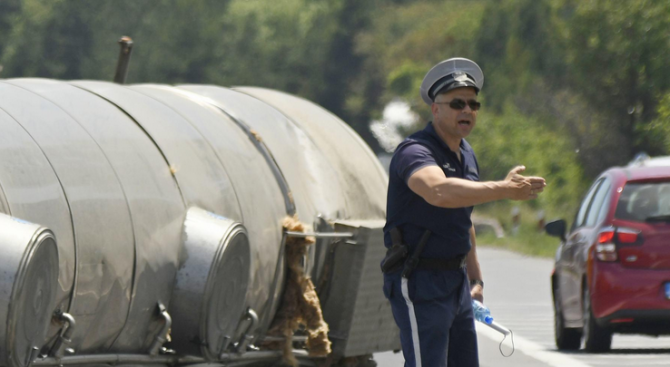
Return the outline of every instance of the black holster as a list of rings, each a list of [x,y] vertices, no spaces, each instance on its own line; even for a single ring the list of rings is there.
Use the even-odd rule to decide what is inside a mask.
[[[392,245],[387,251],[386,255],[381,264],[381,269],[383,273],[389,273],[394,272],[403,267],[408,254],[409,249],[407,245],[403,242],[400,230],[396,226],[390,230]]]
[[[408,257],[409,247],[403,242],[400,230],[396,226],[390,230],[392,242],[392,246],[387,250],[387,254],[382,262],[381,267],[383,273],[387,273],[394,272],[402,268],[402,276],[408,278],[418,265],[420,255],[431,234],[431,230],[426,230],[422,236],[414,252],[411,257]]]

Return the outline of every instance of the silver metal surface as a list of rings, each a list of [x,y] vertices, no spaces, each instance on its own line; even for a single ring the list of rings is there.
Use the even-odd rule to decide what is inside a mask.
[[[67,347],[72,341],[72,336],[76,327],[76,321],[73,316],[60,310],[57,310],[52,318],[63,325],[59,334],[51,348],[49,355],[59,358],[63,356]],[[33,358],[31,362],[35,359]]]
[[[154,341],[149,349],[149,355],[154,356],[158,355],[159,350],[160,350],[165,342],[169,339],[169,335],[171,330],[172,322],[172,318],[163,304],[159,302],[157,305],[159,315],[163,323],[161,330],[159,332],[155,337]]]
[[[34,347],[41,348],[46,341],[46,335],[51,317],[55,307],[55,297],[58,286],[58,251],[53,232],[39,225],[0,213],[0,244],[2,244],[2,256],[0,256],[0,271],[3,275],[0,285],[0,332],[0,363],[7,366],[18,367],[25,367],[31,362]]]
[[[199,132],[205,136],[210,144],[217,152],[223,164],[226,165],[230,157],[229,153],[234,152],[254,161],[261,157],[265,160],[264,164],[258,161],[261,166],[266,166],[274,176],[285,200],[286,213],[292,216],[295,212],[295,205],[286,180],[266,145],[258,135],[248,124],[232,117],[218,106],[216,102],[210,99],[186,90],[166,86],[145,84],[132,87],[135,89],[162,101],[170,106],[187,119]],[[242,139],[242,141],[234,141],[232,149],[226,149],[227,155],[221,156],[223,146],[217,145],[221,143],[214,135],[209,134],[215,132],[222,133],[221,128],[231,137]],[[246,149],[240,150],[240,146],[247,148],[245,136],[251,141],[252,145],[260,153],[260,157],[251,150]]]
[[[172,87],[157,85],[123,86],[111,83],[87,81],[63,82],[40,79],[0,80],[0,210],[52,228],[57,238],[57,257],[43,256],[59,263],[60,272],[54,296],[60,306],[74,316],[76,323],[70,346],[79,355],[63,357],[63,364],[187,364],[224,359],[226,365],[240,365],[252,360],[278,358],[277,354],[248,351],[241,355],[227,352],[262,338],[271,323],[282,295],[285,270],[283,247],[287,236],[315,236],[322,251],[310,253],[310,263],[323,267],[328,245],[337,240],[354,236],[356,251],[369,251],[365,237],[378,230],[357,228],[333,234],[332,221],[344,218],[382,219],[387,178],[365,144],[337,118],[301,99],[285,97],[296,106],[270,105],[255,97],[228,89],[209,86]],[[204,358],[118,354],[123,353],[147,353],[166,338],[167,312],[171,315],[173,343],[167,346],[181,353],[198,354]],[[283,232],[281,225],[285,216],[295,212],[308,227],[307,233]],[[21,357],[18,366],[30,362],[34,339],[10,337]],[[362,297],[373,303],[378,301],[356,287],[355,295],[339,306],[357,317],[366,307],[346,304]],[[259,313],[257,323],[244,316],[247,308]],[[46,333],[52,339],[58,329],[54,324]],[[9,321],[27,323],[19,316],[11,315]],[[364,335],[367,321],[356,319]],[[374,261],[365,253],[364,269]],[[360,345],[377,343],[372,335]],[[280,93],[262,90],[273,96],[286,97]],[[168,308],[157,313],[157,302]]]
[[[73,84],[97,94],[118,106],[142,127],[152,139],[165,157],[178,184],[186,203],[232,218],[239,218],[239,207],[233,187],[214,151],[203,136],[171,105],[147,95],[133,87],[125,87],[103,82],[73,82]]]
[[[245,315],[245,320],[248,324],[248,325],[241,339],[238,343],[236,350],[238,354],[243,354],[247,352],[247,347],[250,345],[254,338],[254,331],[259,323],[259,319],[257,314],[253,310],[249,308]]]
[[[127,260],[133,257],[134,249],[132,229],[129,211],[123,190],[106,157],[98,145],[81,125],[56,104],[25,88],[37,89],[46,84],[54,84],[59,82],[32,80],[13,81],[0,82],[0,107],[13,117],[30,135],[38,144],[51,164],[63,187],[70,209],[75,237],[75,283],[68,312],[78,319],[80,328],[74,337],[73,344],[94,342],[86,347],[92,349],[100,346],[92,338],[84,339],[92,328],[107,339],[117,334],[128,313],[129,298],[125,296],[130,292],[133,264]],[[101,316],[109,321],[104,329],[97,322]]]
[[[299,237],[303,238],[307,237],[324,238],[348,238],[353,237],[353,233],[349,232],[296,232],[286,231],[285,233],[290,237]]]
[[[322,304],[324,318],[330,329],[329,336],[332,342],[334,355],[347,357],[371,354],[375,352],[400,349],[399,331],[394,321],[390,306],[382,292],[383,280],[379,264],[386,250],[383,244],[383,228],[385,220],[368,220],[366,221],[341,221],[334,224],[335,232],[350,231],[356,233],[353,241],[339,242],[332,248],[329,268],[331,269],[326,286],[319,294]]]
[[[378,159],[364,141],[347,124],[331,113],[319,106],[304,99],[278,91],[255,87],[236,87],[232,90],[244,93],[259,99],[273,107],[282,113],[304,132],[316,146],[328,164],[336,170],[341,192],[332,192],[328,195],[343,195],[343,199],[346,203],[347,209],[342,218],[367,219],[377,219],[385,217],[386,197],[388,178]]]
[[[346,207],[338,174],[320,150],[303,130],[271,106],[245,94],[221,87],[187,85],[180,87],[210,98],[221,108],[235,118],[241,120],[255,130],[268,147],[287,181],[296,205],[298,217],[309,225],[319,213],[329,218],[338,218],[342,216]]]
[[[180,265],[171,302],[171,311],[175,320],[172,327],[173,342],[169,345],[180,354],[204,355],[208,360],[215,360],[225,347],[224,340],[231,341],[238,325],[243,316],[246,303],[246,295],[251,276],[251,251],[246,231],[242,225],[235,221],[193,206],[188,212],[184,226],[184,236],[185,242],[180,259]]]
[[[133,88],[169,106],[183,117],[205,138],[206,142],[216,153],[217,157],[230,178],[233,190],[240,205],[240,212],[236,212],[231,205],[223,206],[204,205],[210,199],[205,195],[201,200],[189,203],[243,223],[251,234],[249,238],[252,250],[252,279],[247,296],[247,305],[258,311],[262,315],[260,330],[266,330],[278,305],[280,287],[272,287],[273,283],[283,280],[284,265],[281,259],[281,229],[280,224],[282,219],[286,214],[286,208],[282,206],[282,193],[280,185],[262,153],[257,148],[254,141],[250,141],[238,124],[202,96],[181,89],[154,85],[140,85]]]
[[[2,189],[1,185],[0,188],[0,213],[9,214],[11,214],[9,210],[9,207],[3,190]]]
[[[3,205],[5,213],[37,223],[41,224],[51,229],[58,238],[59,266],[60,271],[59,280],[59,288],[55,296],[57,302],[63,310],[69,308],[70,294],[74,280],[74,237],[70,211],[62,186],[50,163],[39,146],[23,127],[6,112],[0,108],[0,185],[6,201]],[[0,99],[3,99],[8,90],[0,82]]]
[[[138,293],[154,297],[146,302],[147,311],[142,319],[135,318],[128,320],[131,326],[138,323],[146,327],[153,315],[152,311],[156,301],[170,289],[169,281],[163,278],[175,270],[170,269],[171,260],[177,255],[163,250],[176,249],[179,245],[184,207],[180,192],[164,158],[144,131],[122,111],[102,98],[66,83],[21,79],[21,85],[56,103],[82,126],[103,151],[122,187],[132,223],[131,235],[134,241],[134,249],[124,257],[124,264],[130,267],[126,272],[117,274],[103,274],[102,283],[111,285],[118,282],[124,284],[131,280],[131,288],[120,295],[115,294],[113,302],[105,303],[107,307],[117,308],[124,302],[130,302],[132,295]],[[83,329],[73,343],[78,351],[83,352],[99,350],[94,346],[103,343],[105,351],[112,344],[127,320],[125,313],[122,320],[106,317],[104,313],[96,313],[93,317],[97,320],[88,330]],[[140,351],[148,346],[143,344],[145,335],[138,333],[132,339],[136,344],[125,350]],[[103,223],[105,227],[119,231],[118,225],[108,217]],[[99,236],[98,228],[85,228],[92,236]],[[145,288],[138,288],[138,284],[146,284]],[[99,205],[107,206],[104,199]],[[115,243],[109,250],[118,248]],[[110,337],[110,331],[117,333]]]
[[[179,87],[206,97],[216,106],[242,124],[251,128],[256,139],[262,140],[269,150],[287,183],[295,203],[298,218],[309,226],[319,216],[331,219],[346,217],[347,206],[337,172],[320,150],[302,129],[271,106],[251,96],[221,87],[189,85]],[[261,330],[266,330],[275,312],[269,313],[255,307],[261,316]],[[277,294],[269,310],[276,310],[279,294]],[[271,275],[275,280],[283,279],[282,274]],[[274,285],[272,289],[279,293],[283,287]],[[312,246],[310,252],[315,251]]]
[[[346,203],[346,210],[339,217],[325,216],[325,220],[342,219],[381,219],[385,217],[386,199],[388,178],[378,159],[367,145],[347,124],[331,113],[319,106],[304,99],[278,91],[254,87],[235,87],[233,90],[250,95],[272,106],[286,116],[293,124],[301,129],[317,147],[328,165],[336,171],[340,190],[328,193],[328,197],[341,196],[337,199]],[[321,278],[326,252],[322,247],[327,243],[319,240],[310,251],[311,263],[307,265],[314,279]],[[302,218],[306,221],[311,221],[316,218]]]
[[[216,213],[232,214],[231,217],[239,217],[237,200],[232,186],[215,154],[199,132],[194,129],[191,124],[166,104],[129,88],[101,82],[77,82],[73,84],[102,96],[116,105],[129,115],[146,131],[165,158],[182,194],[184,201],[190,205],[197,205]],[[147,322],[152,321],[152,310],[156,302],[168,303],[178,264],[177,255],[181,246],[178,235],[173,232],[168,234],[168,243],[156,243],[157,249],[143,253],[139,258],[136,272],[137,290],[134,294],[133,303],[127,326],[114,344],[113,350],[128,350],[142,344],[146,348],[160,326],[160,322],[154,319],[148,328]],[[160,267],[165,273],[152,272],[141,264],[144,262],[151,268]],[[171,225],[175,229],[183,223],[183,213]],[[160,262],[155,263],[156,252],[160,252],[164,256],[159,256]]]
[[[129,364],[151,365],[155,364],[178,365],[204,365],[207,361],[203,357],[183,356],[168,356],[166,355],[158,356],[123,354],[100,354],[98,355],[66,356],[61,359],[51,358],[45,358],[36,360],[33,365],[38,366],[84,365],[107,364],[118,366]],[[222,356],[221,362],[226,366],[238,366],[249,365],[254,362],[278,360],[283,354],[279,351],[258,351],[254,352],[248,352],[242,355],[235,353],[228,353]],[[304,359],[308,357],[304,350],[294,350],[293,352],[296,357],[300,359]],[[207,363],[207,365],[218,365],[215,363],[211,364]]]
[[[273,170],[257,145],[258,141],[246,134],[243,128],[217,107],[215,102],[197,94],[181,89],[162,86],[142,85],[134,88],[168,104],[181,115],[185,117],[206,139],[219,158],[229,176],[237,198],[240,204],[241,218],[234,215],[229,208],[219,208],[211,211],[242,222],[249,233],[252,262],[252,277],[247,296],[247,304],[260,314],[259,333],[267,329],[277,308],[282,287],[274,283],[282,281],[285,269],[283,261],[282,234],[281,223],[287,212],[282,190]]]
[[[55,161],[66,160],[65,174],[58,170],[60,179],[69,191],[77,191],[84,195],[80,217],[88,221],[78,226],[77,241],[79,247],[86,246],[88,251],[78,254],[84,281],[100,286],[79,288],[86,295],[70,310],[79,323],[72,345],[78,352],[107,351],[126,322],[132,292],[137,292],[136,285],[145,277],[133,277],[135,270],[151,269],[150,273],[160,271],[166,257],[171,257],[158,249],[173,243],[178,247],[183,206],[180,194],[164,159],[140,127],[119,109],[95,95],[66,83],[39,79],[18,79],[11,82],[41,96],[45,105],[56,104],[61,113],[69,116],[67,126],[77,134],[61,131],[53,135],[56,141],[47,140],[46,144],[67,147],[67,155],[55,150]],[[99,171],[106,170],[104,177],[121,185],[121,192],[114,195],[116,201],[110,201],[106,195],[91,195],[91,193],[104,193],[105,183],[99,191],[88,165],[77,162],[89,158],[80,145],[80,141],[90,142],[87,146],[101,150],[106,164],[99,159],[100,165],[93,168]],[[171,286],[164,281],[152,282],[150,294],[164,292]],[[62,130],[61,123],[55,120],[53,130]],[[142,350],[142,343],[135,339],[136,343],[133,350]],[[142,324],[146,325],[153,314],[149,312]],[[150,305],[155,306],[156,299]]]

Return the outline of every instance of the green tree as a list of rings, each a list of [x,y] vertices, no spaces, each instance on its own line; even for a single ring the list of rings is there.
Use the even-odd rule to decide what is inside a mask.
[[[513,166],[524,164],[527,169],[526,174],[545,177],[549,185],[539,199],[528,204],[549,209],[555,213],[564,214],[572,211],[586,186],[585,182],[580,179],[583,175],[577,154],[571,148],[571,143],[567,137],[541,124],[536,120],[520,113],[516,107],[508,103],[503,109],[503,114],[489,113],[483,110],[478,119],[477,125],[469,139],[477,153],[483,180],[502,180]]]
[[[0,35],[5,35],[2,37],[0,37],[0,56],[3,52],[4,46],[9,38],[7,36],[11,31],[13,18],[18,14],[20,14],[21,6],[21,0],[5,0],[0,2]],[[2,71],[0,68],[0,73]]]
[[[665,147],[657,145],[639,132],[646,129],[638,126],[651,122],[655,117],[658,100],[670,88],[670,75],[667,71],[670,67],[670,2],[641,0],[624,2],[605,0],[576,1],[565,0],[559,9],[565,16],[565,27],[562,31],[567,44],[566,57],[568,68],[568,80],[572,89],[576,90],[610,118],[607,128],[617,130],[624,136],[628,137],[626,145],[620,148],[627,150],[629,157],[642,150],[655,154],[667,152]]]

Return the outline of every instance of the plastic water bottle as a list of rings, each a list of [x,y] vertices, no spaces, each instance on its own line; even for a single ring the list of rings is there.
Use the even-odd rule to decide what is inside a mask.
[[[480,322],[490,325],[493,321],[493,317],[490,314],[490,310],[484,305],[479,301],[472,299],[472,306],[475,319]]]
[[[479,301],[473,299],[472,302],[473,311],[475,319],[480,322],[505,335],[511,334],[511,330],[498,323],[494,322],[489,309]]]

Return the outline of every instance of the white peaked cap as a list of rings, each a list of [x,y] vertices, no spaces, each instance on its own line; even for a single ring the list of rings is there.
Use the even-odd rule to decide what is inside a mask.
[[[463,87],[474,87],[477,93],[483,88],[484,76],[480,67],[474,62],[468,59],[462,58],[452,58],[443,61],[434,66],[425,76],[421,85],[420,92],[422,98],[426,104],[431,105],[437,92]]]

